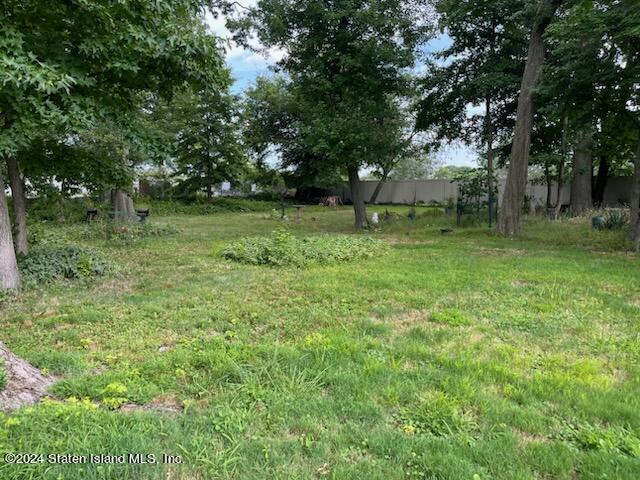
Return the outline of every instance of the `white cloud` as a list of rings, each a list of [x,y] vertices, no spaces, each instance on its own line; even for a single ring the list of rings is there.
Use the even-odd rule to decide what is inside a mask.
[[[256,77],[268,74],[269,68],[285,57],[286,51],[276,47],[264,49],[254,37],[248,41],[251,48],[246,48],[233,42],[231,33],[226,26],[226,19],[224,15],[215,15],[209,11],[204,16],[210,31],[218,37],[225,41],[225,52],[226,60],[236,81],[233,90],[240,92],[253,83]],[[255,6],[258,0],[244,0],[241,4],[245,7]]]

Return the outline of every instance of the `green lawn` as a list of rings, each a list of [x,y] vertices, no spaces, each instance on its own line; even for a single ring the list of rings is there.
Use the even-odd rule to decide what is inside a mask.
[[[58,284],[27,293],[2,307],[2,340],[17,353],[60,379],[52,390],[58,399],[0,417],[0,452],[90,454],[147,453],[181,455],[183,465],[101,465],[7,464],[0,460],[0,479],[207,479],[211,478],[460,479],[640,479],[640,260],[624,250],[623,233],[593,232],[585,222],[530,221],[524,236],[516,240],[501,239],[481,229],[469,228],[442,235],[439,230],[445,221],[434,212],[414,222],[402,219],[371,234],[392,244],[389,253],[373,259],[304,269],[249,266],[228,262],[218,255],[227,242],[246,235],[268,234],[281,223],[260,213],[167,217],[158,220],[177,224],[181,233],[118,247],[95,243],[121,266],[119,275],[100,282]],[[352,210],[307,208],[302,221],[287,223],[294,233],[351,232]],[[124,401],[129,403],[184,407],[181,413],[150,411],[124,412],[107,408]]]

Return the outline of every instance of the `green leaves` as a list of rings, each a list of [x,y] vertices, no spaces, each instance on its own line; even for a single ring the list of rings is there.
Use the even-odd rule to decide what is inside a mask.
[[[249,120],[251,134],[261,155],[270,145],[275,145],[281,154],[283,167],[293,167],[309,184],[335,177],[347,166],[362,166],[386,159],[397,149],[397,139],[401,133],[397,125],[384,122],[397,117],[397,101],[407,94],[406,70],[415,64],[419,46],[430,34],[427,1],[381,1],[369,2],[346,0],[331,2],[276,0],[262,0],[237,22],[233,23],[240,35],[249,36],[249,24],[263,45],[281,49],[286,53],[278,67],[287,74],[287,80],[276,81],[270,86],[263,81],[249,95],[251,108],[256,110],[258,121]]]
[[[139,107],[135,97],[142,91],[151,91],[167,97],[186,82],[215,87],[221,78],[222,59],[215,37],[207,34],[201,14],[203,3],[189,0],[173,0],[166,2],[109,2],[101,0],[85,0],[74,2],[27,0],[23,2],[10,2],[2,7],[3,23],[0,27],[0,113],[4,128],[0,130],[0,153],[14,152],[27,145],[43,129],[63,126],[78,129],[84,126],[85,121],[76,121],[106,114],[113,117]]]
[[[33,248],[28,256],[19,259],[19,267],[23,276],[24,285],[36,286],[58,280],[71,279],[80,279],[106,275],[115,271],[115,265],[96,250],[82,246],[70,244],[63,244],[59,245],[44,245]]]

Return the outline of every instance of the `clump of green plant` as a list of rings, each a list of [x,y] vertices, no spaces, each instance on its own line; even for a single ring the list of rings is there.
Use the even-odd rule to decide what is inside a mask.
[[[602,427],[586,423],[566,423],[556,436],[565,441],[578,448],[585,450],[599,450],[640,458],[640,438],[633,432],[623,427],[619,426]]]
[[[23,283],[35,285],[65,279],[79,279],[106,275],[115,271],[115,264],[108,259],[98,251],[92,248],[71,244],[46,244],[33,247],[27,256],[20,257],[18,261],[20,270],[23,276]]]
[[[127,392],[127,387],[123,384],[119,382],[112,382],[105,387],[101,392],[102,402],[107,408],[113,409],[117,409],[128,401],[127,397],[125,396]]]
[[[62,233],[64,230],[58,226],[54,226],[45,221],[43,222],[35,222],[29,226],[28,235],[28,242],[30,246],[61,245],[67,243],[66,235]]]
[[[411,408],[401,408],[398,413],[394,416],[398,425],[404,433],[409,435],[418,434],[437,436],[460,435],[471,436],[477,428],[475,421],[471,414],[465,410],[453,399],[444,393],[436,392],[427,396],[420,404]]]
[[[606,212],[604,220],[604,228],[611,230],[621,230],[625,228],[629,221],[627,212],[623,210],[610,210]]]
[[[285,266],[289,265],[298,266],[317,264],[321,265],[371,257],[384,253],[387,247],[384,243],[371,237],[342,235],[326,236],[318,236],[299,238],[284,230],[276,230],[268,237],[245,237],[228,245],[222,252],[222,257],[238,262],[259,265]]]
[[[447,324],[453,326],[460,326],[469,325],[471,322],[468,316],[463,312],[459,310],[450,308],[446,308],[441,310],[435,311],[431,314],[431,320],[437,323]]]
[[[592,217],[592,225],[595,230],[622,230],[628,225],[629,221],[628,213],[626,210],[618,209],[609,209]]]
[[[7,381],[7,375],[6,371],[4,367],[4,362],[1,358],[0,361],[0,391],[2,391],[5,389]]]

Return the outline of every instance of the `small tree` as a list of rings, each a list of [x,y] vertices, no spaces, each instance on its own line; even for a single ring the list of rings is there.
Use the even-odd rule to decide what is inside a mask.
[[[182,190],[189,193],[204,191],[208,199],[212,199],[214,186],[225,181],[232,182],[239,181],[247,171],[247,161],[242,144],[241,131],[238,126],[239,110],[239,103],[237,98],[228,92],[229,81],[226,90],[204,89],[194,93],[185,91],[173,104],[178,111],[181,120],[177,126],[177,138],[175,146],[175,153],[177,169],[176,174],[184,177],[181,186]]]
[[[487,207],[494,208],[495,204],[489,202],[489,198],[497,198],[497,188],[494,179],[488,179],[484,170],[480,168],[462,171],[452,180],[457,182],[458,186],[458,193],[457,208],[458,218],[467,211],[475,214],[476,220],[480,219],[481,210]]]

